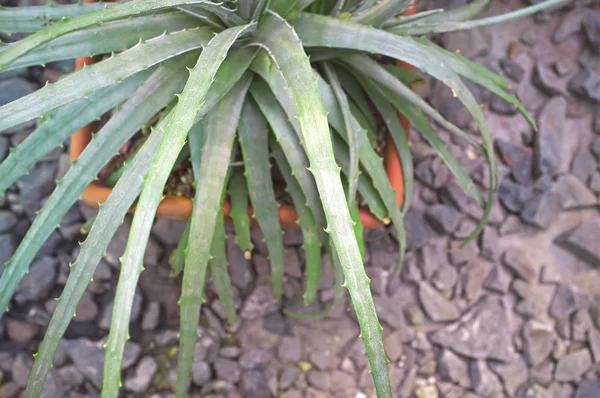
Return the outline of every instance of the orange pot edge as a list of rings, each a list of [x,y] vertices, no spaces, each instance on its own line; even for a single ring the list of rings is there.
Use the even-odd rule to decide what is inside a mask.
[[[399,206],[403,204],[404,190],[404,184],[403,173],[399,156],[389,134],[386,138],[386,149],[384,155],[384,165],[391,184],[396,193],[396,200]],[[157,216],[168,218],[185,220],[191,216],[193,207],[191,199],[183,197],[167,196],[161,202],[157,210]],[[95,207],[107,200],[113,189],[105,187],[96,182],[92,182],[84,190],[81,196],[81,200],[88,205]],[[91,139],[93,123],[79,130],[70,137],[70,157],[73,161],[81,154]],[[282,226],[286,228],[298,228],[296,209],[292,206],[282,204],[279,208],[279,215]],[[384,224],[365,208],[360,208],[360,219],[365,229],[378,228]],[[76,59],[76,69],[94,62],[93,58],[86,57]],[[227,222],[232,223],[229,215],[231,207],[229,202],[226,198],[223,205],[223,211]],[[409,127],[408,119],[399,114],[402,124],[407,132]],[[404,15],[411,15],[416,12],[415,1]],[[412,69],[412,67],[401,61],[397,61],[397,65]],[[249,204],[248,213],[252,216],[252,208]],[[84,0],[84,2],[95,2],[95,0]],[[134,206],[131,211],[135,210]]]

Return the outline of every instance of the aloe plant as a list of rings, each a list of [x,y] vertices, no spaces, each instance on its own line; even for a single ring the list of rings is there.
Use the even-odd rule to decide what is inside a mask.
[[[482,66],[440,48],[422,35],[483,26],[517,18],[560,4],[564,0],[551,0],[504,15],[469,21],[490,2],[475,0],[459,9],[425,11],[415,15],[403,15],[412,1],[228,0],[219,3],[205,0],[135,0],[109,3],[0,8],[0,32],[31,34],[14,43],[0,46],[0,72],[69,58],[98,55],[100,62],[77,71],[25,97],[0,107],[0,134],[7,134],[24,121],[41,118],[38,128],[0,164],[0,194],[74,132],[114,108],[113,118],[100,129],[46,202],[0,278],[0,309],[10,312],[10,300],[38,250],[68,210],[117,150],[139,131],[154,125],[149,134],[116,177],[120,177],[92,223],[33,364],[25,396],[39,397],[59,343],[105,249],[131,205],[137,205],[121,268],[106,351],[102,397],[115,397],[119,394],[121,365],[135,289],[143,266],[143,255],[168,176],[181,157],[190,156],[194,178],[193,213],[177,249],[172,253],[173,275],[183,272],[180,344],[176,396],[187,397],[204,288],[209,272],[230,322],[237,321],[227,267],[222,206],[228,196],[237,240],[248,259],[251,255],[249,203],[253,204],[253,216],[263,230],[272,266],[272,285],[275,298],[281,297],[283,280],[283,244],[276,192],[270,180],[271,167],[277,167],[285,182],[288,201],[296,207],[306,255],[306,304],[314,300],[320,276],[322,243],[331,255],[336,284],[335,298],[328,308],[340,303],[346,286],[358,319],[378,397],[392,397],[382,334],[363,264],[364,246],[358,212],[359,203],[369,209],[382,223],[396,229],[401,255],[405,245],[404,217],[412,191],[412,166],[407,135],[395,112],[402,112],[442,158],[464,189],[484,207],[484,214],[472,240],[487,222],[495,180],[491,138],[480,107],[461,79],[471,79],[517,107],[533,125],[533,121],[516,98],[509,93],[507,81]],[[383,62],[382,55],[403,61],[447,84],[470,112],[481,133],[480,141],[470,138],[409,89],[418,75]],[[465,137],[487,157],[491,188],[485,197],[448,151],[429,120],[452,133]],[[401,157],[405,182],[404,204],[400,209],[377,148],[379,126],[373,112],[378,113]]]

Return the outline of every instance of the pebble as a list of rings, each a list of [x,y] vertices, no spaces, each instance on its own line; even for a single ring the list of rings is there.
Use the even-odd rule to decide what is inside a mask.
[[[209,364],[203,361],[195,361],[192,367],[192,381],[194,385],[200,387],[204,385],[209,382],[212,378],[212,372],[211,368]]]
[[[537,274],[534,268],[532,267],[530,262],[525,251],[517,247],[513,247],[506,250],[503,255],[503,263],[510,269],[519,277],[528,282],[533,282],[537,279]]]
[[[269,387],[265,378],[264,374],[258,371],[254,370],[250,370],[243,373],[241,379],[239,387],[240,394],[244,397],[267,398],[271,398],[271,393]]]
[[[573,75],[568,84],[568,88],[573,94],[582,99],[596,103],[600,102],[600,74],[593,70],[587,69],[588,70],[583,70]]]
[[[217,358],[214,364],[215,373],[217,378],[224,381],[231,383],[236,383],[240,381],[241,375],[241,370],[237,362],[235,361],[223,358]]]
[[[498,151],[502,160],[509,168],[513,177],[517,183],[525,185],[531,181],[531,173],[533,161],[533,157],[531,151],[524,148],[524,147],[516,145],[506,141],[497,139],[495,143]]]
[[[557,239],[557,243],[562,247],[566,249],[579,258],[587,262],[592,266],[596,266],[600,265],[600,245],[597,244],[600,240],[600,222],[596,220],[590,220],[584,222],[578,226],[562,235]]]
[[[20,77],[10,78],[11,79],[0,80],[0,106],[2,106],[34,92],[37,88],[31,83],[24,79]]]
[[[538,119],[539,130],[535,147],[535,169],[538,175],[547,174],[553,174],[557,172],[561,162],[560,150],[559,150],[565,124],[567,103],[565,99],[559,96],[556,96],[548,101],[544,106]]]
[[[33,358],[30,353],[22,352],[18,354],[12,365],[11,373],[12,377],[12,381],[16,383],[21,387],[26,387],[32,365],[33,365]]]
[[[467,362],[452,352],[451,350],[443,349],[439,357],[437,367],[442,377],[465,388],[470,388],[471,384],[469,376],[469,370]]]
[[[499,61],[500,66],[504,72],[506,76],[516,82],[520,82],[523,78],[525,74],[525,69],[518,63],[508,58],[504,58]]]
[[[587,297],[577,291],[571,286],[560,284],[557,288],[550,307],[550,315],[557,319],[563,319],[565,318],[579,309],[584,308],[589,302]]]
[[[581,349],[581,350],[571,353],[561,358],[558,362],[554,376],[557,381],[566,382],[576,381],[580,380],[582,376],[592,365],[592,359],[589,350],[585,349]]]
[[[281,303],[273,299],[273,295],[272,288],[267,285],[258,285],[248,297],[244,303],[240,315],[244,319],[253,319],[264,316],[279,310]]]
[[[591,12],[587,12],[583,18],[583,29],[589,46],[596,54],[600,54],[600,11],[596,10],[592,10]]]
[[[473,302],[481,296],[483,287],[485,282],[489,277],[495,266],[489,263],[482,261],[474,261],[468,268],[463,276],[464,281],[463,284],[463,291],[464,295],[469,302]]]
[[[10,340],[18,344],[22,345],[26,345],[30,343],[37,335],[39,331],[39,326],[26,322],[11,318],[6,318],[6,328],[7,334]]]
[[[155,359],[149,356],[145,356],[140,361],[136,367],[133,375],[125,380],[124,386],[126,390],[138,393],[142,393],[148,390],[154,376],[158,370],[158,365]]]
[[[143,315],[142,320],[141,326],[142,330],[147,331],[152,331],[156,329],[159,323],[160,319],[160,303],[155,301],[150,303],[149,303],[147,308]]]
[[[498,247],[498,233],[496,229],[491,227],[485,227],[479,239],[480,243],[480,256],[485,259],[492,261],[495,261],[498,255],[499,248]]]
[[[251,262],[245,258],[244,252],[237,244],[233,235],[228,235],[226,244],[227,254],[227,258],[230,264],[229,271],[230,273],[231,283],[243,293],[248,293],[248,290],[255,277]]]
[[[327,391],[330,385],[329,378],[329,373],[313,370],[312,370],[307,373],[307,380],[310,385],[315,388],[321,391]]]
[[[587,184],[591,176],[596,170],[598,166],[596,160],[592,154],[588,151],[579,151],[574,157],[571,166],[571,173],[581,180],[585,184]]]
[[[431,229],[425,219],[422,211],[418,210],[411,206],[404,217],[404,221],[406,232],[406,244],[407,250],[417,249],[425,246],[431,237],[432,233]]]
[[[497,374],[502,381],[506,392],[509,397],[516,397],[517,390],[524,384],[528,382],[529,375],[527,366],[521,358],[519,358],[509,363],[490,363],[489,365],[493,372]]]
[[[47,297],[54,284],[56,273],[57,259],[48,256],[44,256],[34,261],[30,267],[29,273],[24,276],[15,294],[14,300],[19,303],[22,304],[29,301],[41,300]]]
[[[475,392],[486,397],[500,396],[503,389],[502,385],[497,376],[491,371],[483,360],[479,360],[475,361],[471,361],[469,369],[472,387]]]
[[[299,361],[302,359],[303,347],[302,342],[299,337],[287,337],[285,336],[281,338],[280,342],[277,347],[277,354],[279,359],[283,362],[289,362],[294,363]]]
[[[0,234],[8,232],[10,232],[12,229],[16,224],[18,220],[16,216],[11,212],[10,211],[0,210]]]
[[[566,14],[563,18],[560,23],[553,32],[552,39],[554,43],[559,43],[567,39],[580,31],[582,26],[583,17],[585,16],[586,10],[585,8],[580,8]]]
[[[496,193],[498,196],[501,203],[510,211],[516,213],[520,213],[525,207],[532,197],[532,192],[530,188],[516,183],[508,179],[504,179],[500,183]]]
[[[434,274],[432,278],[432,284],[439,290],[443,292],[446,291],[450,291],[454,287],[458,280],[458,273],[455,267],[451,266],[447,264],[443,264]]]
[[[281,372],[279,378],[279,385],[280,389],[285,390],[293,385],[302,372],[297,366],[293,366],[285,366]]]
[[[76,366],[72,365],[68,365],[58,369],[57,374],[58,378],[63,384],[71,386],[78,386],[80,385],[85,381],[83,376]]]
[[[561,206],[565,209],[572,209],[580,207],[590,207],[598,204],[598,199],[585,185],[582,181],[574,175],[567,174],[559,177],[554,186],[554,191],[560,196],[561,202]]]
[[[442,204],[431,205],[427,210],[426,215],[427,220],[435,231],[441,234],[451,234],[456,230],[463,216],[453,207]]]
[[[451,321],[460,318],[460,313],[454,304],[446,299],[435,289],[425,282],[421,282],[419,285],[419,299],[428,316],[435,322],[442,322]]]
[[[521,214],[521,219],[526,222],[534,225],[542,229],[547,229],[553,220],[555,220],[557,214],[562,210],[561,197],[556,193],[549,191],[535,196],[526,203]]]
[[[585,380],[578,385],[576,393],[575,398],[595,398],[600,396],[600,382],[595,381],[597,382]]]

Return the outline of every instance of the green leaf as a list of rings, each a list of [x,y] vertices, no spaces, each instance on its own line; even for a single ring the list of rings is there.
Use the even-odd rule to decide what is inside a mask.
[[[396,18],[388,21],[382,25],[382,28],[389,30],[389,28],[394,28],[400,25],[406,25],[415,21],[430,17],[430,16],[442,13],[444,12],[444,9],[439,8],[439,9],[428,10],[417,13],[413,15],[403,15]],[[485,0],[483,1],[489,1]]]
[[[373,183],[365,173],[361,173],[359,176],[358,185],[358,191],[369,208],[369,209],[377,218],[383,222],[386,218],[389,221],[387,210],[379,194],[373,185]],[[349,159],[347,146],[339,135],[334,135],[332,138],[333,140],[335,156],[344,173],[347,174],[349,167]]]
[[[35,48],[41,45],[66,34],[95,25],[109,22],[141,14],[145,12],[191,4],[209,3],[205,0],[133,0],[108,8],[104,8],[78,16],[71,18],[65,18],[21,40],[16,44],[11,46],[0,54],[0,70],[4,69],[17,59]]]
[[[441,9],[424,12],[411,16],[406,16],[397,18],[391,22],[390,26],[383,26],[388,27],[399,26],[389,30],[399,34],[418,34],[420,27],[422,32],[426,32],[430,29],[431,25],[468,20],[481,12],[493,0],[475,0],[463,6],[455,9],[445,11]]]
[[[383,24],[388,20],[401,13],[410,5],[411,0],[381,0],[371,7],[368,8],[361,12],[356,13],[353,19],[356,22],[367,25],[375,26],[379,26]]]
[[[226,174],[230,160],[231,149],[241,106],[251,78],[242,78],[208,115],[206,122],[206,135],[199,172],[195,176],[197,189],[192,213],[188,249],[184,271],[180,304],[181,321],[180,332],[179,365],[175,390],[177,398],[187,396],[190,380],[199,318],[210,248],[221,203],[221,197],[214,192],[223,192]],[[178,152],[184,145],[186,136],[194,121],[197,110],[202,105],[205,96],[230,48],[242,34],[248,33],[255,25],[246,25],[228,29],[216,35],[206,47],[190,75],[190,79],[180,98],[180,106],[175,109],[177,122],[169,127],[168,135],[174,136],[164,146],[167,154],[174,149]],[[169,161],[165,157],[157,167],[161,167],[166,161],[166,167],[162,172],[163,186],[170,171]]]
[[[92,279],[97,265],[102,258],[108,245],[117,229],[123,222],[125,216],[137,197],[142,187],[143,177],[147,172],[156,152],[162,136],[159,126],[149,137],[135,157],[128,163],[124,173],[117,183],[109,197],[100,208],[86,240],[81,246],[81,250],[76,262],[71,266],[69,276],[37,354],[30,374],[25,394],[25,398],[39,397],[49,370],[52,365],[55,353],[64,334],[89,283]],[[165,118],[160,125],[166,125]]]
[[[248,185],[248,189],[254,212],[253,216],[258,222],[264,234],[264,240],[267,246],[272,270],[271,275],[273,290],[273,295],[276,300],[280,299],[283,293],[284,257],[283,235],[278,213],[278,204],[276,200],[271,177],[271,168],[268,147],[268,130],[266,121],[255,104],[249,97],[243,107],[238,128],[239,140],[245,168],[245,175]]]
[[[232,171],[229,186],[229,194],[231,206],[230,215],[233,221],[236,234],[236,241],[240,248],[244,251],[244,255],[246,259],[250,259],[253,246],[250,237],[250,220],[248,214],[248,204],[249,198],[247,182],[243,172],[237,168]]]
[[[0,6],[0,32],[9,34],[16,33],[29,33],[37,31],[44,28],[54,21],[64,18],[70,18],[109,7],[115,4],[102,2],[100,3],[85,4],[81,3],[66,5],[61,5],[51,4],[44,6],[20,7],[4,7]]]
[[[213,28],[218,31],[225,29],[223,22],[215,15],[209,11],[205,9],[192,8],[186,7],[179,7],[178,9],[184,13],[195,18],[196,20],[201,22],[202,24]]]
[[[62,145],[71,134],[95,120],[99,119],[101,115],[118,105],[129,97],[151,73],[151,69],[137,73],[118,84],[101,89],[89,96],[63,106],[54,113],[49,115],[37,129],[33,132],[20,144],[10,151],[9,155],[0,165],[0,195],[19,178],[27,174],[31,167],[41,158],[53,149]]]
[[[448,19],[444,18],[443,14],[439,14],[437,19],[430,23],[404,28],[403,26],[391,30],[399,34],[405,33],[415,35],[420,35],[428,33],[440,33],[477,28],[502,23],[527,16],[561,4],[566,2],[566,0],[547,0],[547,1],[497,16],[490,17],[472,21],[460,22],[463,19],[467,19],[479,12],[486,4],[477,3],[468,5],[463,9],[454,14],[450,14]],[[466,7],[472,6],[471,9]]]
[[[115,84],[132,75],[182,53],[188,52],[199,48],[210,40],[212,34],[207,28],[187,31],[177,32],[150,40],[100,63],[85,68],[70,75],[31,94],[0,107],[0,132],[14,126],[42,115],[54,109],[88,95],[101,88]]]
[[[120,108],[93,139],[72,166],[48,199],[6,267],[0,279],[0,311],[6,311],[9,301],[36,254],[71,206],[76,202],[86,185],[96,178],[97,174],[121,147],[153,116],[170,101],[181,88],[185,79],[184,67],[191,57],[184,57],[171,61],[172,63],[158,68],[150,77]]]
[[[235,13],[235,10],[224,7],[221,4],[205,2],[198,5],[193,5],[183,6],[179,7],[180,9],[187,10],[191,12],[202,12],[202,10],[206,10],[217,17],[227,26],[231,27],[239,25],[242,25],[246,23],[240,16]]]
[[[349,156],[347,200],[349,208],[352,208],[355,200],[357,189],[359,169],[358,144],[357,132],[353,127],[351,121],[352,116],[348,100],[336,73],[327,63],[323,63],[323,69],[331,87],[340,109],[343,121],[343,126],[347,139],[349,151]]]
[[[256,41],[266,48],[282,73],[294,101],[310,164],[310,170],[313,174],[320,194],[328,225],[326,231],[330,236],[339,255],[346,279],[345,286],[349,289],[361,329],[361,333],[370,362],[374,383],[379,397],[388,398],[392,397],[388,369],[388,360],[385,354],[382,337],[382,329],[379,323],[353,228],[353,224],[344,195],[340,177],[340,169],[335,161],[326,114],[315,77],[308,58],[303,49],[303,45],[292,28],[282,19],[276,15],[269,14],[263,19],[256,36]]]
[[[50,62],[67,59],[123,51],[139,43],[160,35],[186,29],[198,27],[197,21],[193,18],[181,13],[165,13],[167,14],[150,15],[124,20],[115,21],[68,34],[42,45],[17,59],[4,70],[9,70],[36,65],[44,65]]]
[[[306,290],[304,296],[304,302],[307,304],[313,302],[316,297],[318,285],[321,273],[321,242],[318,225],[312,213],[306,206],[306,199],[297,181],[292,174],[292,169],[287,161],[282,148],[272,138],[271,145],[272,155],[286,183],[286,189],[293,201],[298,217],[297,223],[301,229],[303,236],[303,242],[302,247],[304,251],[306,269],[305,273],[306,279]]]
[[[345,91],[352,100],[361,113],[368,126],[367,130],[371,132],[377,131],[377,125],[367,98],[364,93],[364,92],[356,80],[355,77],[344,68],[336,67],[336,71],[343,87]],[[354,114],[356,118],[356,113],[354,113]]]
[[[179,275],[183,270],[184,265],[185,261],[185,252],[187,249],[189,237],[190,222],[188,221],[181,237],[176,248],[172,253],[170,258],[171,268],[170,276],[173,277]]]
[[[308,206],[315,217],[319,225],[325,226],[324,215],[321,203],[315,182],[308,170],[308,161],[306,153],[303,148],[293,127],[289,122],[285,112],[281,105],[271,93],[268,86],[261,80],[255,79],[250,89],[250,93],[257,103],[261,111],[267,120],[275,136],[282,147],[287,160],[292,168],[293,174],[300,186],[307,200]]]

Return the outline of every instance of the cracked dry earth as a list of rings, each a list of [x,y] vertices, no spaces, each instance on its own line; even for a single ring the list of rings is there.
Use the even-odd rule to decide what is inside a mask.
[[[470,87],[482,104],[495,138],[500,183],[489,224],[478,241],[460,249],[460,242],[472,231],[482,212],[460,189],[440,160],[411,132],[416,178],[413,208],[406,218],[410,246],[401,276],[391,279],[389,274],[398,254],[395,238],[382,229],[368,232],[366,265],[384,333],[395,397],[446,398],[508,397],[575,398],[600,397],[600,215],[597,204],[600,187],[600,4],[596,1],[574,1],[564,8],[500,26],[440,36],[438,42],[507,75],[514,90],[540,125],[537,133],[507,104],[477,87]],[[318,304],[303,308],[301,235],[296,231],[286,231],[286,280],[284,301],[272,302],[268,267],[259,231],[253,232],[256,249],[251,261],[246,261],[230,235],[227,241],[231,275],[241,318],[237,325],[227,325],[212,287],[208,287],[209,300],[202,310],[201,335],[197,344],[191,397],[303,398],[375,396],[355,317],[346,303],[321,320],[302,320],[285,316],[284,309],[318,311],[333,295],[333,275],[325,257]],[[158,219],[155,225],[135,301],[130,341],[125,352],[123,397],[171,397],[177,344],[179,279],[169,278],[168,256],[182,231],[182,223]],[[77,255],[80,226],[96,212],[82,205],[74,207],[37,257],[0,324],[0,398],[20,397],[36,350],[68,274],[68,262]],[[129,226],[126,222],[115,237],[62,342],[44,391],[44,397],[98,397],[101,380],[104,342],[109,326],[120,255],[124,249]],[[0,263],[8,259],[59,175],[68,167],[68,154],[61,149],[53,152],[0,200]],[[61,62],[46,69],[30,68],[8,76],[0,74],[0,105],[24,95],[73,66]],[[452,122],[469,131],[474,130],[468,115],[449,91],[432,81],[422,92]],[[440,134],[480,186],[487,189],[487,171],[483,158],[465,143],[440,130]],[[26,124],[16,136],[0,137],[0,159],[4,158],[8,147],[21,141],[34,126]],[[524,6],[520,0],[495,1],[487,15]],[[431,1],[433,7],[461,5],[464,1]]]

